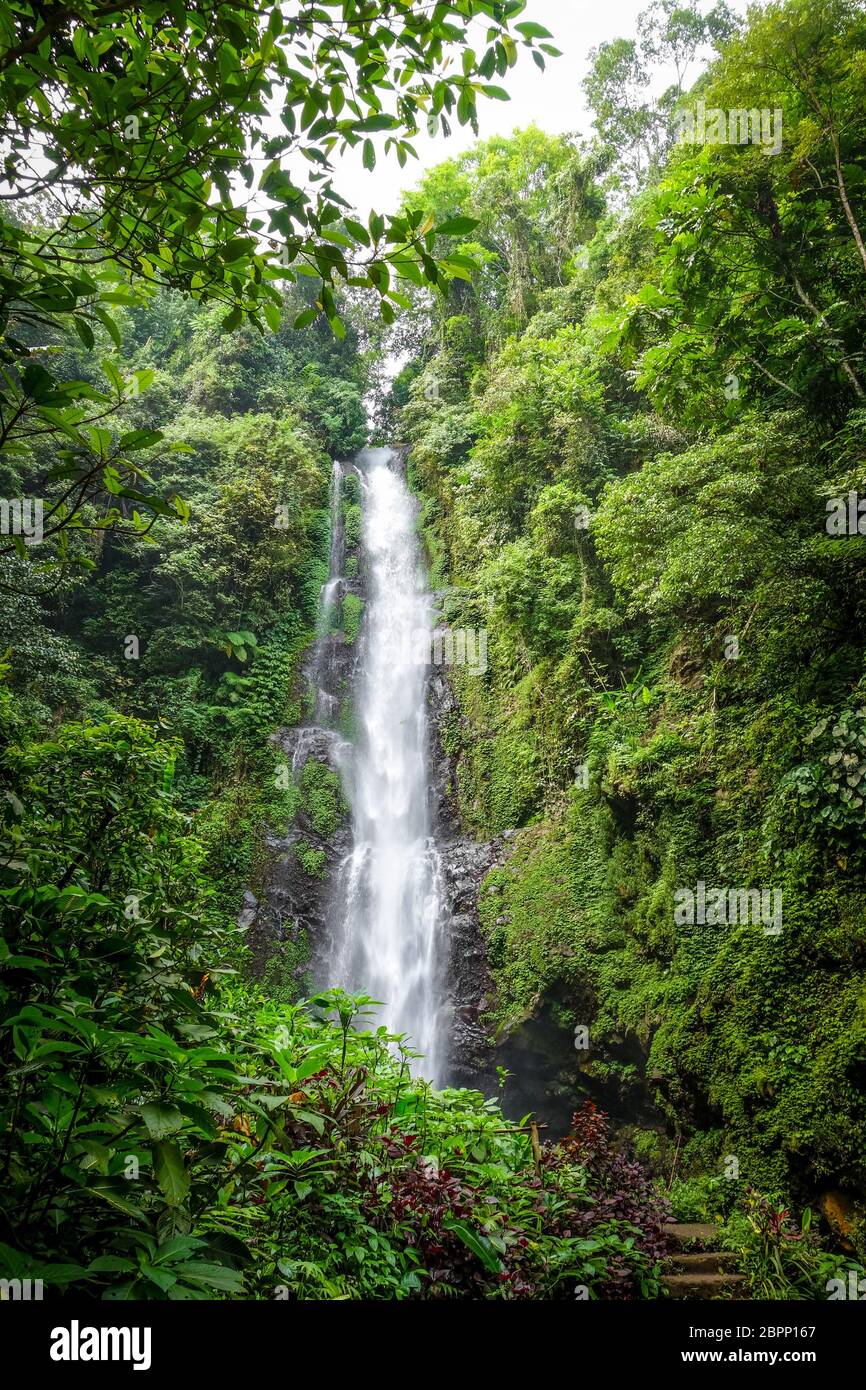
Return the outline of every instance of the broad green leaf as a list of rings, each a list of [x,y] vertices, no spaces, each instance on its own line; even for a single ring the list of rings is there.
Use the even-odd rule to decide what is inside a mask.
[[[190,1176],[185,1168],[182,1155],[177,1144],[169,1141],[162,1141],[152,1146],[152,1154],[154,1173],[159,1186],[169,1206],[179,1206],[185,1201],[190,1189]]]

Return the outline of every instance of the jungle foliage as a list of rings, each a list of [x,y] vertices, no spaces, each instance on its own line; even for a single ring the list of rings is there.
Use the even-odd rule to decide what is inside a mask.
[[[488,1019],[494,1033],[508,1032],[553,996],[592,1039],[582,1068],[587,1092],[624,1114],[652,1103],[661,1123],[643,1138],[666,1176],[724,1181],[726,1160],[737,1157],[740,1182],[803,1199],[861,1199],[866,1181],[866,921],[863,888],[863,537],[857,525],[827,524],[863,481],[866,300],[866,124],[862,105],[866,28],[861,5],[783,0],[735,24],[717,8],[708,31],[700,7],[651,6],[642,19],[643,44],[598,53],[589,84],[599,138],[588,146],[530,129],[433,170],[410,200],[476,219],[479,271],[418,317],[414,354],[394,387],[438,585],[445,585],[451,624],[488,630],[488,673],[451,672],[461,709],[446,732],[463,822],[482,838],[517,828],[513,854],[481,895],[497,992]],[[783,931],[768,935],[758,921],[675,924],[675,893],[698,885],[782,891]],[[709,109],[762,108],[782,113],[780,151],[754,143],[675,143],[672,122],[699,100]],[[693,88],[681,81],[662,101],[666,130],[648,119],[649,59],[677,68],[707,38],[718,52]],[[630,201],[612,216],[601,193],[610,191]]]
[[[866,1182],[866,931],[862,898],[866,695],[862,655],[864,537],[824,525],[861,482],[864,420],[864,14],[851,0],[783,0],[736,25],[726,7],[651,5],[637,36],[598,51],[587,87],[597,119],[589,144],[531,129],[484,143],[431,172],[396,215],[357,222],[339,194],[330,156],[357,146],[369,172],[387,153],[406,164],[417,129],[475,128],[479,98],[498,99],[521,49],[542,65],[556,50],[519,0],[345,0],[283,9],[219,4],[0,6],[0,120],[6,153],[0,247],[0,494],[44,501],[44,543],[5,525],[0,542],[0,916],[0,1274],[100,1298],[624,1298],[657,1296],[666,1204],[601,1113],[656,1106],[659,1126],[631,1134],[635,1150],[669,1176],[675,1210],[726,1220],[757,1295],[814,1297],[837,1266],[787,1210],[791,1198],[845,1214],[848,1247],[862,1238],[847,1203]],[[298,808],[326,835],[345,811],[333,775],[311,762],[299,786],[284,786],[272,732],[302,717],[298,664],[313,635],[329,551],[329,466],[364,443],[386,328],[409,359],[379,417],[407,437],[433,571],[452,625],[489,629],[487,673],[452,672],[460,706],[446,734],[464,827],[482,838],[516,828],[510,861],[485,884],[483,916],[496,987],[488,1022],[500,1034],[554,997],[568,1027],[584,1022],[592,1038],[571,1136],[553,1144],[476,1092],[430,1089],[403,1042],[368,1024],[368,1000],[330,992],[307,999],[249,979],[240,896],[261,875],[265,830],[287,825]],[[698,98],[708,106],[780,108],[785,135],[778,155],[757,145],[673,146],[669,122]],[[674,922],[674,895],[699,883],[782,890],[784,928]],[[360,537],[360,497],[347,497],[343,520],[350,551]],[[659,104],[647,92],[658,60],[678,74]],[[685,77],[706,43],[718,52],[691,91]],[[339,615],[348,641],[364,621],[360,599]]]
[[[475,262],[452,247],[467,223],[437,223],[425,208],[356,222],[332,181],[331,154],[358,145],[368,170],[390,152],[404,165],[420,124],[447,134],[450,121],[475,126],[478,98],[505,98],[498,84],[526,48],[543,67],[549,34],[522,16],[522,0],[466,0],[421,8],[396,0],[294,8],[203,4],[0,6],[0,117],[6,154],[0,240],[0,489],[6,497],[2,543],[0,942],[0,1275],[44,1281],[46,1297],[331,1299],[637,1297],[657,1294],[663,1208],[648,1179],[614,1150],[600,1115],[581,1114],[568,1144],[541,1144],[531,1126],[506,1123],[496,1103],[468,1090],[436,1092],[417,1078],[407,1044],[368,1024],[367,1001],[332,992],[306,1001],[249,979],[241,892],[258,881],[267,830],[286,826],[300,805],[318,833],[327,834],[346,811],[335,775],[311,761],[298,786],[286,785],[271,735],[302,716],[298,660],[314,634],[329,548],[328,486],[332,457],[350,455],[367,440],[366,397],[386,327],[411,291],[468,276]],[[344,522],[350,548],[360,539],[360,498],[348,497]],[[347,641],[358,635],[360,600],[342,613]],[[321,853],[310,847],[305,868],[319,875]],[[280,93],[276,134],[268,113]]]

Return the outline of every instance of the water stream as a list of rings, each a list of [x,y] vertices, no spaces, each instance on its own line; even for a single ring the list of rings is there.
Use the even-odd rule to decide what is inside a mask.
[[[365,992],[383,1003],[381,1019],[391,1030],[408,1034],[412,1046],[425,1057],[418,1068],[434,1081],[442,1064],[441,1011],[441,866],[432,832],[428,795],[424,649],[429,647],[431,604],[420,561],[413,500],[400,473],[398,456],[390,449],[368,449],[357,458],[363,492],[363,550],[367,600],[354,698],[357,738],[340,756],[346,793],[351,809],[354,846],[341,867],[335,890],[330,979],[348,990]]]
[[[328,726],[336,714],[338,702],[330,686],[328,663],[333,651],[331,638],[335,604],[340,587],[343,556],[344,529],[342,519],[341,498],[344,469],[342,464],[335,460],[332,467],[330,491],[330,510],[331,528],[329,576],[320,594],[317,639],[314,649],[314,662],[310,675],[310,682],[315,696],[314,723],[323,727]]]

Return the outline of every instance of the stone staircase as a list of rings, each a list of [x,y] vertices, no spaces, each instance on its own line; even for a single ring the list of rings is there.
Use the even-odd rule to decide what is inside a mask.
[[[717,1250],[718,1227],[710,1224],[694,1223],[672,1223],[663,1227],[672,1249],[661,1284],[671,1299],[685,1299],[743,1298],[745,1282],[742,1276],[734,1272],[735,1257],[732,1253]]]

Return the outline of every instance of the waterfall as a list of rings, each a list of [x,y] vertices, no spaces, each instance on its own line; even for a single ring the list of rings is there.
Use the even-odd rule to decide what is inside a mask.
[[[329,569],[329,577],[321,589],[314,664],[309,678],[315,695],[314,722],[326,727],[335,715],[338,702],[332,692],[327,689],[327,663],[333,646],[329,641],[332,626],[334,606],[341,580],[340,576],[343,546],[343,530],[341,504],[343,466],[335,460],[332,467],[330,494],[330,527],[331,531]]]
[[[415,507],[391,449],[367,449],[358,456],[363,492],[363,548],[367,585],[367,606],[361,638],[361,661],[354,692],[357,738],[346,760],[344,777],[353,823],[353,849],[342,864],[336,889],[332,976],[343,988],[366,993],[384,1004],[383,1020],[392,1031],[408,1033],[411,1045],[424,1056],[420,1068],[427,1077],[435,1080],[441,1063],[439,934],[442,898],[441,867],[431,828],[427,772],[426,662],[431,626],[431,603],[422,574],[415,528]]]

